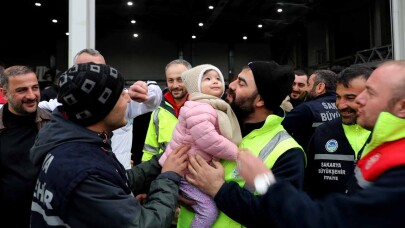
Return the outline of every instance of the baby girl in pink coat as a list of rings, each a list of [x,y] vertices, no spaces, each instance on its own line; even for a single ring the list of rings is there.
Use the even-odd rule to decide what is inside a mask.
[[[242,139],[240,128],[236,117],[230,106],[226,102],[221,99],[225,89],[225,85],[223,76],[220,70],[213,65],[205,64],[193,68],[184,72],[181,76],[185,86],[189,94],[189,99],[180,110],[179,121],[173,133],[172,139],[166,149],[159,161],[162,165],[168,156],[174,148],[186,144],[191,145],[189,152],[191,154],[199,153],[206,161],[211,161],[214,157],[227,160],[236,160],[238,152],[238,145]],[[192,206],[196,214],[191,227],[211,227],[216,219],[218,212],[213,199],[189,183],[183,178],[180,184],[180,189],[184,196],[196,201],[196,205]]]

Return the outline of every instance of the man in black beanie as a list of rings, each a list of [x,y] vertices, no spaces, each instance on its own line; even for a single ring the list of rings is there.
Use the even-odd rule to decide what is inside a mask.
[[[284,98],[291,93],[291,85],[294,79],[293,69],[288,66],[279,65],[275,62],[256,61],[243,68],[236,80],[229,84],[227,99],[239,119],[243,138],[239,145],[240,153],[250,153],[259,158],[265,163],[268,170],[272,170],[277,179],[288,181],[298,188],[302,188],[304,175],[305,157],[303,150],[299,145],[284,129],[281,124],[284,116],[283,110],[279,107]],[[208,194],[215,197],[214,199],[219,209],[233,215],[237,215],[243,221],[252,219],[254,214],[259,212],[261,208],[254,208],[255,204],[247,213],[244,207],[235,206],[235,201],[242,202],[248,202],[253,195],[249,193],[261,194],[267,189],[268,177],[264,174],[257,183],[256,189],[248,187],[238,174],[237,162],[226,161],[221,163],[214,161],[215,169],[225,169],[225,177],[217,179],[204,167],[208,165],[200,156],[194,157],[189,157],[192,167],[190,171],[194,176],[187,176],[187,180],[194,184]],[[226,216],[221,212],[213,227],[221,227],[238,226],[237,222]],[[221,186],[224,181],[234,184]],[[179,223],[180,227],[185,227],[189,224],[180,224],[180,218]],[[242,192],[242,187],[251,192]],[[233,201],[232,207],[226,202]],[[181,211],[181,215],[188,212]]]
[[[112,131],[127,124],[125,112],[130,99],[124,87],[124,79],[120,73],[112,67],[102,64],[88,63],[74,66],[61,75],[59,83],[60,88],[58,96],[58,101],[63,104],[53,112],[53,118],[47,127],[40,131],[37,139],[31,150],[31,159],[35,165],[42,165],[36,184],[31,209],[31,227],[55,227],[169,227],[176,207],[178,192],[178,184],[182,170],[186,168],[186,147],[179,148],[169,160],[160,168],[156,157],[149,162],[126,171],[116,158],[111,149],[108,138]],[[142,206],[133,196],[148,189],[150,184],[150,188],[148,201]]]

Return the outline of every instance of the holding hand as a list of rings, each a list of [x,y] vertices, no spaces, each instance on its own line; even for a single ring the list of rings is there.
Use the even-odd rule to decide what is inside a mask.
[[[188,157],[187,152],[190,148],[190,146],[188,145],[183,145],[174,149],[168,156],[162,167],[161,173],[162,172],[163,173],[168,171],[172,171],[177,173],[183,177],[188,163],[187,160]]]
[[[139,102],[144,102],[148,100],[148,87],[146,82],[142,81],[137,81],[132,85],[130,86],[128,90],[128,94],[132,100]]]
[[[188,169],[190,173],[186,175],[186,180],[190,183],[194,185],[204,192],[212,197],[214,197],[224,183],[224,169],[220,162],[212,160],[213,165],[208,164],[200,155],[196,154],[195,157],[190,155]]]

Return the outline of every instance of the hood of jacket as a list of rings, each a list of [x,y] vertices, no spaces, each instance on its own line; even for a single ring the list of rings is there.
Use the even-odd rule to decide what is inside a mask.
[[[30,160],[36,165],[42,164],[43,160],[47,154],[56,147],[61,145],[65,143],[78,142],[85,142],[99,145],[107,149],[111,150],[110,141],[102,138],[99,133],[91,131],[86,128],[79,125],[63,117],[59,110],[55,109],[52,114],[52,120],[44,127],[40,130],[38,134],[35,142],[33,146],[30,151]]]

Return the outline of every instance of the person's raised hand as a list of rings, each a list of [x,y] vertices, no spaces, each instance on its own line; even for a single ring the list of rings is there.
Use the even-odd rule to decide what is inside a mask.
[[[144,102],[148,100],[148,87],[146,82],[142,81],[137,81],[132,85],[130,86],[128,90],[128,94],[132,100],[139,102]]]
[[[188,145],[183,145],[174,149],[168,156],[162,167],[161,173],[162,172],[163,173],[168,171],[172,171],[177,173],[182,176],[184,176],[185,171],[187,167],[188,161],[188,157],[187,152],[190,148],[190,146]]]
[[[201,190],[212,197],[214,197],[224,183],[224,169],[220,162],[212,159],[212,165],[208,164],[200,155],[196,154],[195,156],[189,156],[189,162],[188,169],[190,173],[186,175],[186,180],[197,187]]]

